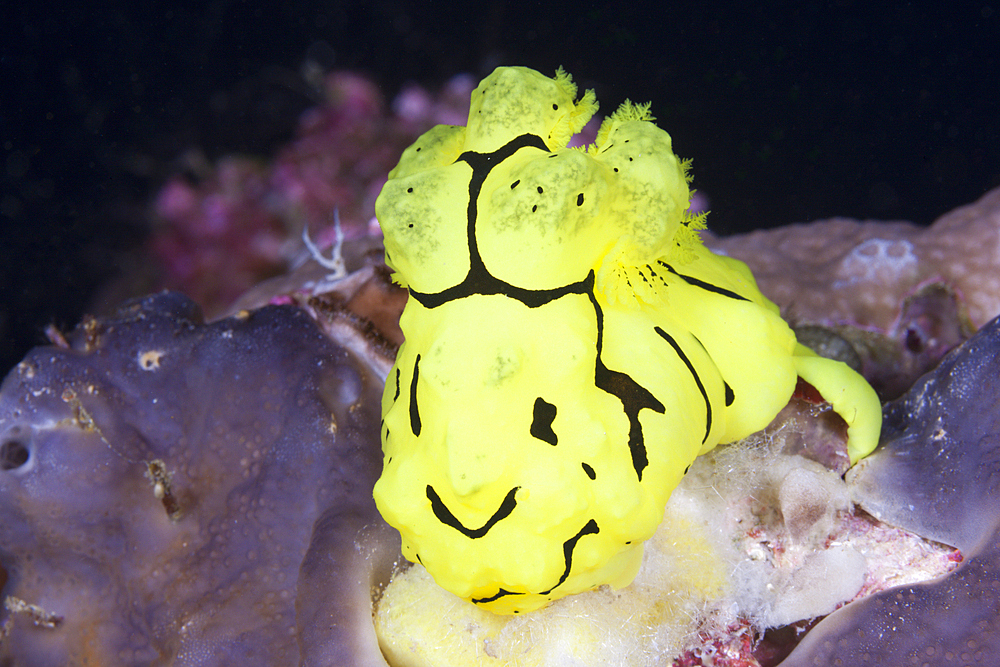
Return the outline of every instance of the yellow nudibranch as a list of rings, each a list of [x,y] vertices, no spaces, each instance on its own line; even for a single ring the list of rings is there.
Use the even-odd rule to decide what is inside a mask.
[[[875,448],[881,424],[880,402],[865,380],[842,363],[820,358],[799,343],[743,263],[707,251],[697,234],[704,221],[689,214],[688,166],[673,154],[670,135],[654,125],[647,105],[625,104],[602,123],[595,144],[579,150],[566,145],[598,109],[592,90],[576,101],[576,87],[561,69],[553,79],[525,67],[501,67],[473,91],[467,126],[435,126],[405,151],[377,200],[376,212],[385,237],[386,261],[410,295],[400,323],[405,336],[382,397],[384,469],[373,494],[384,519],[401,532],[404,556],[424,565],[442,587],[498,614],[530,611],[553,599],[605,585],[627,586],[637,573],[645,542],[655,531],[670,495],[696,456],[764,428],[790,399],[799,376],[815,386],[847,423],[852,463]]]

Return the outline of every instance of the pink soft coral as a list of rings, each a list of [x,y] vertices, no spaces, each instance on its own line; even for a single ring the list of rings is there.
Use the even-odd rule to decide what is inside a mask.
[[[334,71],[324,81],[327,102],[302,114],[296,138],[270,162],[232,155],[202,168],[197,183],[178,175],[168,181],[153,204],[158,225],[149,245],[162,271],[158,287],[180,289],[194,298],[210,315],[217,314],[252,285],[288,269],[302,249],[300,239],[304,226],[313,231],[321,246],[332,241],[321,230],[330,229],[334,211],[338,209],[347,239],[374,232],[374,201],[390,169],[396,164],[403,149],[430,126],[466,115],[472,79],[462,76],[456,77],[436,96],[412,84],[402,92],[390,113],[376,84],[357,74]]]

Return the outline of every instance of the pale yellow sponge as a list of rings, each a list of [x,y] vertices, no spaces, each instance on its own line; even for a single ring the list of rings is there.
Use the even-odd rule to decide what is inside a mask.
[[[381,599],[375,619],[380,645],[391,667],[437,667],[455,665],[542,667],[567,664],[641,666],[659,663],[663,656],[679,653],[697,630],[703,608],[724,594],[728,568],[698,520],[698,510],[682,500],[668,514],[647,547],[645,561],[633,585],[618,593],[606,587],[555,602],[539,612],[518,616],[499,616],[462,600],[436,585],[425,569],[417,564],[395,577]]]

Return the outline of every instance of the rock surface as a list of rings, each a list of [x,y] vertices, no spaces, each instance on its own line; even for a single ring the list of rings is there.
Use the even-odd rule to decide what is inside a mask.
[[[1000,660],[1000,319],[994,319],[914,386],[905,396],[885,407],[881,448],[847,474],[854,501],[881,521],[961,549],[965,561],[955,572],[935,581],[887,590],[846,606],[819,623],[784,664],[788,667],[840,664],[864,665],[943,664],[996,665]]]
[[[958,294],[973,325],[978,328],[1000,313],[1000,187],[987,193],[976,202],[947,213],[926,229],[910,223],[833,219],[766,230],[726,238],[706,239],[706,245],[749,263],[762,291],[780,306],[784,315],[794,321],[852,325],[886,332],[891,331],[902,310],[905,299],[927,283],[940,282],[950,285]]]
[[[205,325],[194,303],[175,293],[164,293],[129,304],[113,319],[86,321],[63,347],[37,347],[7,378],[0,393],[0,561],[8,572],[0,644],[0,664],[38,667],[70,665],[382,665],[371,625],[372,588],[387,577],[399,544],[377,515],[370,491],[380,468],[378,425],[382,378],[324,334],[304,312],[291,306],[270,306]]]

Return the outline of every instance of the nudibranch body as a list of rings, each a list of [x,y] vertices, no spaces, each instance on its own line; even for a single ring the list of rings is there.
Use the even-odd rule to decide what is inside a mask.
[[[386,260],[410,295],[400,323],[405,336],[383,396],[383,472],[374,492],[382,516],[401,533],[404,556],[425,566],[439,584],[461,597],[501,614],[535,609],[553,599],[606,584],[621,588],[633,579],[669,496],[696,455],[764,428],[790,398],[799,376],[814,385],[848,423],[851,461],[871,452],[877,441],[881,415],[878,399],[864,380],[845,365],[818,357],[801,345],[742,263],[707,251],[696,234],[703,221],[690,215],[687,165],[674,156],[669,135],[653,124],[647,106],[626,103],[602,124],[595,144],[582,150],[566,146],[598,108],[592,90],[576,101],[576,87],[561,69],[554,78],[517,67],[497,69],[473,91],[468,126],[437,126],[406,150],[375,204],[385,238]]]

